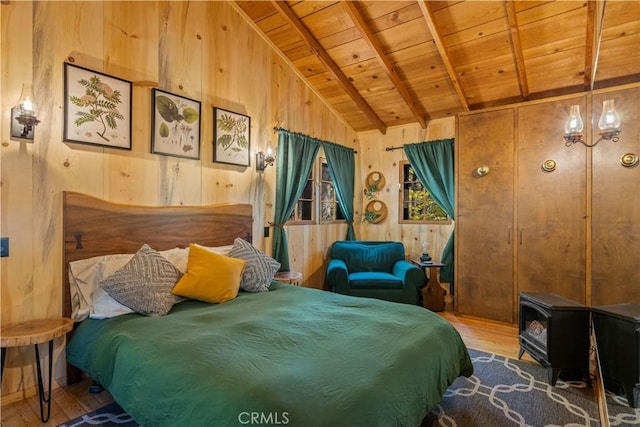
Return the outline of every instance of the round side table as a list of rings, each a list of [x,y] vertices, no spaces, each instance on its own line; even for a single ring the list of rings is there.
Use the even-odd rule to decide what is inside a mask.
[[[0,332],[1,361],[0,382],[3,375],[6,352],[7,348],[34,345],[36,358],[37,368],[38,389],[40,402],[40,412],[42,423],[48,422],[50,414],[52,375],[53,343],[54,339],[65,334],[73,329],[74,321],[69,318],[50,318],[25,322],[11,326],[2,328]],[[48,391],[45,395],[44,389],[38,344],[48,342],[49,356],[49,376]],[[44,406],[46,402],[47,408],[45,415]]]
[[[279,272],[274,275],[274,279],[280,282],[289,283],[300,287],[302,280],[302,274],[299,272],[291,271],[289,272]]]

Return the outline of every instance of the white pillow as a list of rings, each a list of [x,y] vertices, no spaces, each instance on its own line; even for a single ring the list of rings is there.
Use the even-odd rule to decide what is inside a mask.
[[[78,321],[84,320],[88,317],[101,319],[112,317],[133,312],[134,311],[116,301],[103,290],[99,286],[100,281],[109,276],[122,267],[132,258],[134,254],[115,254],[113,255],[99,256],[87,259],[80,260],[69,263],[69,278],[72,307],[72,318]],[[159,252],[179,270],[183,273],[186,272],[188,257],[188,248],[176,248]],[[202,246],[215,253],[227,256],[233,245],[212,247]]]
[[[69,263],[69,277],[72,306],[72,318],[78,321],[84,320],[88,317],[97,318],[104,318],[113,317],[121,314],[122,308],[117,306],[117,302],[104,291],[96,292],[99,288],[100,281],[109,276],[129,262],[134,254],[114,254],[75,261]],[[176,248],[160,252],[160,254],[174,265],[182,272],[186,271],[188,248]]]
[[[228,256],[229,253],[234,246],[235,245],[227,245],[223,246],[211,247],[200,245],[196,243],[197,246],[204,248],[214,253],[221,255]]]
[[[102,288],[98,287],[93,294],[93,303],[91,307],[91,311],[88,317],[95,319],[103,319],[113,317],[115,317],[126,314],[133,313],[134,311],[128,307],[120,303],[113,298],[106,292]]]
[[[95,289],[99,288],[98,284],[103,278],[107,277],[127,263],[132,258],[133,254],[114,254],[75,261],[69,263],[69,277],[72,306],[72,318],[79,321],[89,317],[93,303],[93,293]]]

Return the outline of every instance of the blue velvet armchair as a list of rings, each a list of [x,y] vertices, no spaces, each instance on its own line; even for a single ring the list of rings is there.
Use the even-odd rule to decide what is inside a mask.
[[[419,301],[419,292],[425,281],[423,270],[406,260],[404,247],[401,242],[353,241],[336,241],[330,251],[326,277],[327,284],[333,292],[347,295],[376,298],[390,301],[418,305]]]

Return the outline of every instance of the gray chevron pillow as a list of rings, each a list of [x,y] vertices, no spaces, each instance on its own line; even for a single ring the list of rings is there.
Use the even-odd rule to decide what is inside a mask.
[[[170,293],[172,288],[181,277],[182,273],[159,253],[145,244],[138,251],[127,264],[100,282],[100,287],[106,291],[110,296],[120,303],[141,314],[154,317],[166,315],[175,303],[179,302],[183,299]]]
[[[240,288],[245,291],[252,292],[259,292],[268,291],[272,279],[280,267],[280,263],[258,250],[250,243],[240,238],[236,238],[228,256],[243,259],[247,261],[240,284]]]

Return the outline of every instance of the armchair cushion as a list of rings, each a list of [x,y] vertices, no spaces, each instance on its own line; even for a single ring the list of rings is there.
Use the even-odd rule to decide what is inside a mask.
[[[332,246],[327,271],[327,282],[330,288],[335,292],[349,295],[371,297],[392,301],[413,304],[419,304],[419,289],[424,283],[424,274],[421,269],[405,260],[404,245],[400,242],[352,241],[338,241]]]
[[[333,246],[331,253],[331,258],[342,259],[348,268],[349,273],[366,272],[374,271],[391,273],[395,262],[405,259],[403,243],[397,242],[378,242],[346,241],[344,242],[336,242]]]
[[[400,278],[392,274],[381,272],[361,272],[359,273],[352,273],[349,277],[349,286],[353,289],[403,289],[403,283]]]

